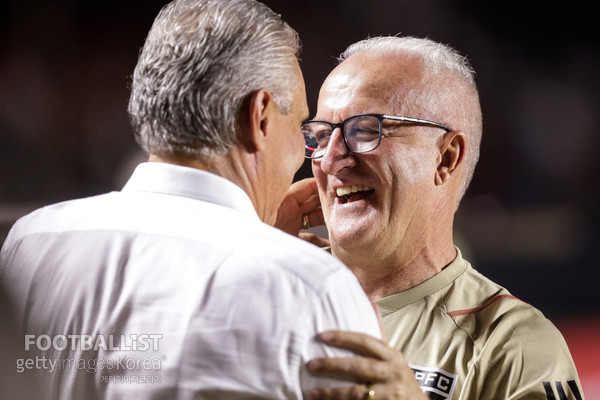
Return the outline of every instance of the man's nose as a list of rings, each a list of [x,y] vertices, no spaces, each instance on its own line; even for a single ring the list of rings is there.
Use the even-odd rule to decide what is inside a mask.
[[[338,126],[333,130],[324,154],[320,160],[320,166],[324,173],[331,175],[336,175],[341,170],[353,166],[356,162],[354,155],[347,147],[342,134],[342,130]]]

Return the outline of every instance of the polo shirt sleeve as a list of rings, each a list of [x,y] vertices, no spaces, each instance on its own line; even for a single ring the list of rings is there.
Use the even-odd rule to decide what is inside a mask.
[[[583,394],[576,369],[566,343],[557,328],[539,312],[530,307],[525,307],[510,316],[512,329],[499,330],[497,337],[492,337],[478,361],[479,367],[474,371],[480,371],[478,398],[500,398],[509,400],[528,399],[550,400],[555,399],[582,400]]]

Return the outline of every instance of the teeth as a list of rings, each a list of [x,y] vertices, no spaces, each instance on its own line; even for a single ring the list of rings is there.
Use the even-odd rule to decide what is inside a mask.
[[[358,185],[354,185],[346,187],[340,187],[336,188],[336,195],[339,197],[353,193],[355,193],[361,191],[369,191],[374,189],[370,187],[365,185],[359,184]]]

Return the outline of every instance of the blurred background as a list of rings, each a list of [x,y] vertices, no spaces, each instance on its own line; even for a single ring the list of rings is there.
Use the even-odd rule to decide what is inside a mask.
[[[335,58],[351,43],[369,36],[402,34],[427,37],[453,46],[470,59],[477,73],[484,116],[484,133],[480,160],[474,179],[456,218],[456,240],[474,266],[517,296],[541,309],[564,333],[579,369],[587,399],[600,399],[600,301],[597,296],[600,273],[596,255],[600,224],[598,164],[600,113],[600,43],[591,4],[577,1],[569,4],[530,1],[424,0],[265,0],[268,5],[298,31],[303,42],[302,65],[312,116],[315,112],[319,86],[336,63]],[[87,2],[82,0],[28,1],[5,0],[0,6],[0,244],[16,218],[40,206],[59,201],[120,189],[136,164],[145,158],[134,143],[126,114],[129,81],[139,50],[154,18],[166,1]],[[311,175],[308,162],[298,173],[298,178]]]

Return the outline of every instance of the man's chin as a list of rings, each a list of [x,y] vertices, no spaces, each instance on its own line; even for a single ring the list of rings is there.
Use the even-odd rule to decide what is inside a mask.
[[[349,224],[343,226],[337,226],[333,229],[329,228],[329,239],[333,250],[338,249],[342,252],[360,248],[372,244],[372,240],[369,237],[367,227],[363,225]]]

